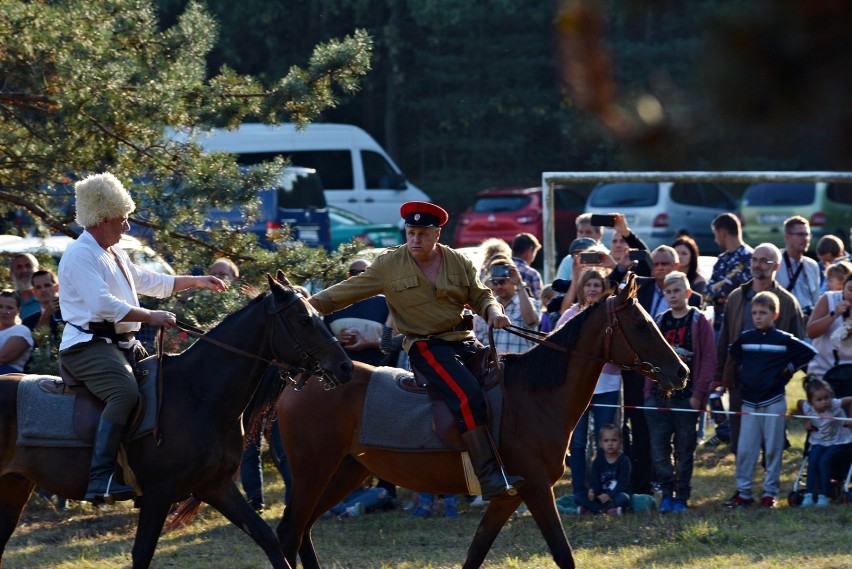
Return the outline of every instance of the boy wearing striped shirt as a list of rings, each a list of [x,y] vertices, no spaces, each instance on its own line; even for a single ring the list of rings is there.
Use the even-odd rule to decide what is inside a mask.
[[[736,475],[737,493],[725,506],[737,508],[753,504],[752,487],[754,472],[762,447],[764,448],[766,468],[764,482],[764,494],[759,505],[771,508],[780,489],[780,474],[785,436],[785,415],[787,410],[785,386],[794,373],[805,366],[816,354],[814,348],[790,334],[775,328],[774,323],[779,314],[779,299],[773,292],[763,291],[753,297],[751,311],[754,329],[743,331],[729,349],[730,357],[737,363],[743,403],[740,436],[736,459]]]

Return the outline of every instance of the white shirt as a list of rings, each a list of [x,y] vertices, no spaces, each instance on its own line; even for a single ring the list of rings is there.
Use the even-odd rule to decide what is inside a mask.
[[[141,322],[118,322],[134,308],[139,306],[137,293],[162,298],[171,295],[174,289],[175,277],[154,272],[134,264],[123,250],[116,245],[107,250],[101,247],[89,232],[85,231],[68,246],[60,261],[58,274],[60,290],[60,307],[63,318],[69,324],[65,326],[59,350],[65,350],[79,343],[91,341],[93,336],[75,328],[72,324],[87,330],[89,322],[114,322],[117,334],[140,330]],[[126,274],[119,266],[116,262],[121,262]]]
[[[0,346],[3,346],[11,337],[21,337],[26,341],[29,347],[18,359],[7,364],[21,371],[23,371],[25,365],[29,359],[34,345],[34,341],[30,329],[22,324],[16,324],[4,330],[0,330]]]
[[[812,310],[819,298],[820,292],[821,271],[818,263],[809,257],[803,256],[800,263],[783,254],[781,262],[775,276],[776,281],[796,297],[803,310]],[[795,283],[793,290],[789,290],[788,286],[798,267],[802,263],[804,264],[801,272]],[[789,259],[790,263],[789,271],[784,259]]]

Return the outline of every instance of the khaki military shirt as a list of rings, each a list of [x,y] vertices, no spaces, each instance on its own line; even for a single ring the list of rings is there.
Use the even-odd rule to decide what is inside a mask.
[[[406,337],[403,346],[406,352],[415,341],[432,337],[452,341],[474,340],[473,331],[453,330],[461,324],[463,307],[467,304],[478,315],[487,318],[488,306],[493,305],[502,313],[503,309],[490,290],[478,279],[478,271],[466,256],[439,243],[442,259],[435,287],[425,276],[405,245],[390,249],[382,254],[361,274],[336,284],[313,296],[320,304],[324,315],[342,309],[358,301],[380,294],[385,294],[391,314],[398,329]]]

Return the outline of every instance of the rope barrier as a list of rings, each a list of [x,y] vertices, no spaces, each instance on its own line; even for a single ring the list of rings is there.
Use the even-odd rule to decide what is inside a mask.
[[[633,405],[598,404],[594,404],[591,406],[601,407],[661,411],[704,413],[745,416],[746,415],[768,417],[781,417],[793,419],[827,419],[845,422],[852,422],[852,418],[837,417],[831,416],[815,416],[788,414],[780,414],[753,412],[737,411],[720,411],[703,409],[699,410],[692,409],[663,407],[637,406]]]

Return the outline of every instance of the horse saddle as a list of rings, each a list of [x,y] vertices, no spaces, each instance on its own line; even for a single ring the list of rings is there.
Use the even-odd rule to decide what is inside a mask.
[[[90,391],[86,385],[78,379],[60,362],[60,377],[48,377],[38,380],[38,386],[42,391],[57,395],[71,396],[75,397],[72,418],[73,430],[77,438],[83,441],[94,441],[95,434],[105,403]],[[140,425],[145,415],[145,400],[142,394],[142,388],[147,382],[156,380],[158,362],[154,355],[138,362],[133,371],[140,389],[140,394],[128,420],[126,433],[133,433]]]
[[[460,451],[466,450],[456,423],[456,420],[440,392],[429,383],[428,379],[412,366],[413,375],[399,377],[397,381],[400,388],[406,391],[414,393],[428,393],[432,405],[433,425],[433,431],[448,447]],[[477,350],[475,354],[465,360],[465,366],[476,378],[482,390],[487,391],[499,385],[503,375],[503,362],[492,354],[493,347],[476,343]],[[490,398],[485,397],[487,406]],[[490,417],[490,406],[487,410]]]

